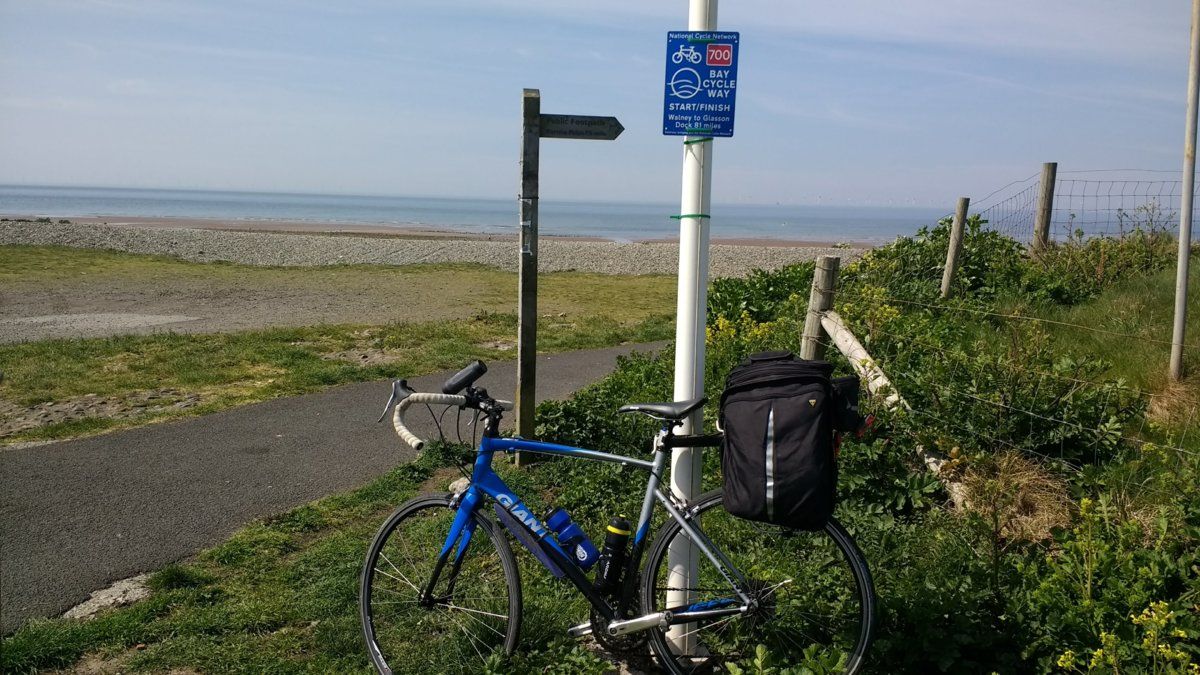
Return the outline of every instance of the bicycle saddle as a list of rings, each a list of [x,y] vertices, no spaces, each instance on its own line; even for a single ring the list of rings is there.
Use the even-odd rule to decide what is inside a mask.
[[[638,403],[624,405],[618,409],[618,413],[640,412],[656,419],[677,421],[684,418],[694,411],[702,407],[707,401],[706,396],[695,399],[675,402],[661,403]]]

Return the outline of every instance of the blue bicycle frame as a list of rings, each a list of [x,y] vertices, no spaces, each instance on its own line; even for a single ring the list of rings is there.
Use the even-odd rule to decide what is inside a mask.
[[[532,538],[532,544],[538,548],[530,551],[556,576],[565,576],[608,621],[629,616],[655,500],[679,523],[688,537],[730,584],[731,597],[727,603],[713,603],[712,601],[668,609],[672,614],[670,624],[680,624],[745,611],[753,602],[744,589],[748,588],[744,577],[691,521],[694,514],[684,513],[686,506],[659,489],[668,452],[662,439],[670,437],[669,428],[665,435],[659,437],[652,461],[552,443],[513,438],[502,438],[486,431],[477,452],[469,487],[458,497],[457,512],[426,590],[426,597],[430,597],[443,568],[450,560],[453,552],[451,579],[456,578],[458,569],[470,544],[475,520],[471,517],[489,497],[512,518],[500,519],[510,530],[517,526]],[[562,456],[633,466],[649,472],[650,474],[622,583],[620,601],[616,607],[594,589],[591,582],[560,546],[544,524],[491,468],[495,453],[516,451]],[[514,537],[530,546],[531,538],[513,530]]]

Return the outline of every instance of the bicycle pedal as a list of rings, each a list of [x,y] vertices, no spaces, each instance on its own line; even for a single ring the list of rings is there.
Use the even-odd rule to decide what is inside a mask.
[[[569,637],[576,638],[584,637],[591,634],[593,630],[591,622],[585,622],[583,623],[569,628],[567,632]]]

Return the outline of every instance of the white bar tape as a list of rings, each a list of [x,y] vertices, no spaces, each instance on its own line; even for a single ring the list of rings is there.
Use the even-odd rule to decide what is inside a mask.
[[[452,395],[433,393],[413,393],[395,407],[393,418],[393,425],[397,433],[403,441],[415,450],[420,451],[426,443],[410,431],[405,424],[404,413],[409,406],[416,403],[455,405],[463,405],[466,401],[465,397],[458,395]]]

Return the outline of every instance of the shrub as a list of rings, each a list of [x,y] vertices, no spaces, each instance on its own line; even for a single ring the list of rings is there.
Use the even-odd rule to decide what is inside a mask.
[[[778,316],[782,307],[795,296],[802,296],[805,301],[811,286],[814,262],[803,262],[786,266],[773,271],[753,270],[744,278],[717,278],[711,282],[708,293],[708,315],[710,323],[719,318],[736,320],[746,314],[756,321],[768,321]]]
[[[1020,243],[986,228],[977,215],[968,221],[953,301],[940,300],[939,287],[949,233],[948,221],[874,250],[842,270],[835,307],[911,405],[911,410],[881,411],[877,433],[845,441],[839,458],[839,519],[851,530],[870,561],[880,599],[881,628],[872,657],[874,668],[888,672],[1016,672],[1102,669],[1106,672],[1181,672],[1200,660],[1200,490],[1200,456],[1175,447],[1179,442],[1146,421],[1146,400],[1122,381],[1104,378],[1111,364],[1062,352],[1035,323],[1007,320],[1013,305],[1079,303],[1124,279],[1171,265],[1174,243],[1158,212],[1141,211],[1121,218],[1128,226],[1120,237],[1086,239],[1078,234],[1030,258]],[[811,263],[712,282],[706,338],[706,392],[715,400],[731,367],[752,352],[781,349],[798,351],[812,273]],[[553,440],[620,452],[645,446],[656,426],[643,418],[618,416],[615,408],[635,400],[670,400],[673,364],[669,353],[625,359],[613,375],[566,402],[542,404],[538,434]],[[555,477],[555,499],[597,523],[629,499],[628,475],[582,462],[539,465],[543,481]],[[951,455],[950,470],[968,486],[968,509],[949,513],[940,483],[914,455],[917,445]],[[763,652],[748,663],[763,672],[789,672]],[[715,485],[720,455],[705,454],[706,480]],[[827,355],[844,372],[850,365],[834,350]],[[815,673],[825,666],[804,664]]]
[[[839,295],[856,286],[880,288],[888,297],[929,302],[939,297],[941,278],[949,243],[950,221],[948,217],[932,228],[923,228],[912,237],[902,237],[887,246],[871,250],[859,260],[847,266],[839,283]],[[982,228],[986,221],[973,214],[965,224],[959,268],[954,281],[956,294],[989,298],[1019,285],[1023,263],[1022,246],[1016,241],[997,232]]]
[[[1058,304],[1071,305],[1093,297],[1114,283],[1138,274],[1144,274],[1173,267],[1177,257],[1177,240],[1168,225],[1174,214],[1165,214],[1155,203],[1137,207],[1132,214],[1118,209],[1119,234],[1115,237],[1085,237],[1083,230],[1075,230],[1066,242],[1053,243],[1028,261],[1023,272],[1021,291],[1026,297]]]

